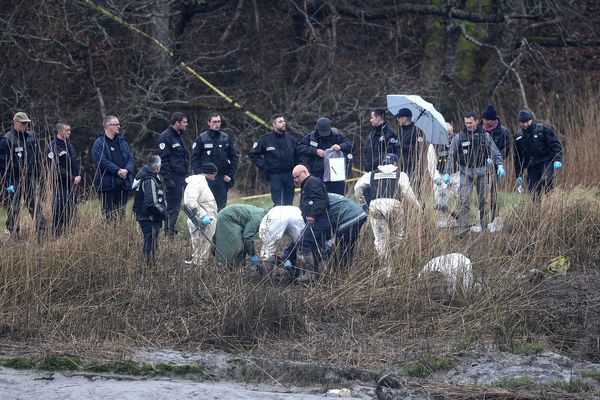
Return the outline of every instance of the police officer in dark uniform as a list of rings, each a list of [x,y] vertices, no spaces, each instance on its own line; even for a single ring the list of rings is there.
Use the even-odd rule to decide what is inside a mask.
[[[283,115],[274,115],[270,120],[273,131],[260,137],[248,154],[250,158],[263,173],[267,176],[270,186],[272,199],[275,206],[284,205],[292,205],[293,201],[295,188],[292,175],[292,171],[295,165],[295,151],[297,144],[297,140],[286,131],[286,123]]]
[[[158,238],[162,225],[162,221],[167,217],[165,203],[163,193],[160,187],[161,181],[158,175],[161,169],[161,157],[154,155],[148,157],[146,165],[137,174],[132,187],[134,191],[134,198],[133,211],[141,228],[143,236],[143,247],[142,254],[146,265],[153,263],[158,243]]]
[[[312,176],[322,180],[324,176],[324,158],[326,154],[326,150],[341,151],[347,159],[345,163],[350,164],[352,160],[353,143],[351,139],[347,137],[342,133],[331,128],[331,122],[328,118],[322,117],[317,120],[316,129],[305,136],[296,149],[297,156],[302,164],[308,167]],[[328,192],[337,193],[341,195],[345,195],[345,181],[337,182],[324,182]]]
[[[0,141],[0,165],[1,189],[8,194],[8,202],[6,228],[18,238],[20,228],[19,225],[20,203],[22,197],[26,200],[28,210],[31,216],[35,220],[36,230],[39,235],[46,230],[46,221],[43,214],[40,202],[41,191],[39,180],[41,170],[40,159],[40,151],[38,141],[33,132],[27,129],[27,124],[31,121],[25,112],[17,112],[13,118],[13,127]]]
[[[553,189],[553,179],[554,171],[563,168],[563,148],[561,143],[555,135],[554,130],[549,126],[535,121],[532,113],[528,109],[524,109],[519,112],[518,117],[520,128],[517,132],[514,140],[515,154],[514,160],[515,170],[518,185],[521,186],[523,181],[522,175],[524,170],[527,170],[527,177],[528,189],[533,192],[535,200],[539,198],[543,190],[546,193]]]
[[[304,270],[303,274],[299,276],[297,280],[301,282],[305,281],[309,281],[315,278],[315,272],[318,273],[328,257],[325,246],[326,242],[331,238],[331,226],[329,218],[329,211],[330,205],[327,191],[322,180],[310,174],[305,165],[297,165],[293,170],[293,175],[295,182],[301,186],[300,209],[306,225],[300,246],[300,251],[298,255],[298,264],[295,266]]]
[[[506,160],[510,149],[509,142],[510,133],[507,127],[501,124],[496,111],[493,105],[488,105],[482,114],[481,128],[486,132],[489,133],[501,154],[503,160]],[[493,221],[497,215],[498,210],[498,206],[497,202],[498,198],[498,179],[496,174],[496,177],[492,180],[490,188],[491,216],[491,220]]]
[[[201,166],[206,163],[211,162],[217,166],[218,170],[218,175],[214,181],[208,181],[209,186],[215,198],[217,205],[219,211],[227,205],[227,195],[229,188],[233,186],[235,174],[238,166],[238,158],[233,137],[220,130],[222,120],[220,114],[216,113],[210,113],[208,121],[209,129],[198,136],[192,147],[192,154],[191,161],[194,174],[201,174]]]
[[[493,167],[487,164],[489,158],[496,166],[496,176],[501,177],[506,176],[501,155],[490,135],[482,130],[477,115],[472,112],[467,112],[464,117],[465,128],[454,137],[450,145],[450,152],[446,167],[446,172],[443,178],[447,184],[450,180],[450,174],[454,172],[456,159],[460,174],[459,200],[461,207],[459,211],[459,224],[463,227],[467,226],[470,209],[470,202],[473,186],[475,184],[479,199],[479,224],[472,228],[472,232],[479,232],[483,230],[486,213],[486,201],[488,186],[488,174],[494,171]]]
[[[364,171],[369,172],[375,170],[383,161],[386,155],[391,153],[398,154],[398,138],[393,129],[389,126],[385,120],[385,110],[378,108],[371,111],[370,121],[373,129],[369,132],[365,146],[363,147],[362,166]]]
[[[181,112],[176,112],[171,115],[170,125],[159,137],[157,141],[158,154],[161,159],[162,165],[161,169],[166,189],[167,219],[165,230],[167,236],[174,237],[176,233],[176,225],[186,184],[185,180],[188,175],[190,163],[190,156],[183,140],[183,135],[188,125],[188,120],[186,115]]]
[[[399,148],[397,154],[399,155],[401,171],[406,173],[410,178],[412,186],[419,197],[420,195],[422,167],[421,166],[421,158],[423,153],[424,139],[423,132],[418,128],[412,120],[413,115],[411,110],[407,108],[402,108],[394,115],[400,126],[398,133],[398,142]]]
[[[53,178],[52,187],[54,192],[53,205],[53,234],[60,235],[70,225],[76,211],[77,200],[76,196],[75,187],[81,182],[80,167],[80,163],[74,147],[70,141],[71,131],[70,124],[65,121],[59,121],[56,125],[56,136],[49,145],[47,149],[46,154]]]

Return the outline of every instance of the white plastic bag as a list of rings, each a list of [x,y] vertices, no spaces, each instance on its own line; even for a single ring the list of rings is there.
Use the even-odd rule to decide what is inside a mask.
[[[323,182],[334,182],[345,181],[346,177],[346,160],[343,152],[339,151],[335,151],[328,149],[326,152],[324,159],[324,171]]]

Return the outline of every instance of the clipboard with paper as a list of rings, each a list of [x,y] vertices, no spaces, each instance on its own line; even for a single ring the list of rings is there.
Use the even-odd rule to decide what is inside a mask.
[[[328,149],[326,152],[324,159],[324,171],[323,182],[337,182],[346,180],[346,159],[343,152],[339,151],[335,151]]]

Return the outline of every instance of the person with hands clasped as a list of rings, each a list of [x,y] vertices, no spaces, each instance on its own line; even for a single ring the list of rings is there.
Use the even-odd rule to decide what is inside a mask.
[[[488,177],[493,169],[488,160],[489,158],[497,167],[497,177],[504,177],[506,173],[504,168],[501,154],[490,135],[481,128],[477,114],[469,112],[464,115],[464,129],[455,135],[451,141],[449,154],[443,179],[445,183],[450,183],[450,175],[455,171],[455,161],[457,161],[460,175],[458,223],[462,227],[469,226],[470,201],[474,184],[479,198],[479,224],[470,228],[474,232],[482,232],[486,215],[486,200],[488,188]]]
[[[520,128],[516,133],[514,142],[515,154],[514,158],[515,172],[517,179],[517,185],[522,188],[523,180],[523,172],[527,169],[527,184],[528,190],[532,192],[535,199],[539,199],[542,192],[547,193],[553,189],[553,181],[554,171],[563,168],[563,148],[561,143],[550,126],[535,121],[532,113],[528,109],[524,109],[519,112],[518,117]]]
[[[120,131],[120,123],[117,117],[109,115],[103,119],[103,129],[94,143],[92,149],[92,157],[97,166],[95,172],[94,182],[100,197],[102,209],[106,218],[110,220],[123,219],[125,215],[125,209],[129,192],[132,187],[136,159],[128,144]]]

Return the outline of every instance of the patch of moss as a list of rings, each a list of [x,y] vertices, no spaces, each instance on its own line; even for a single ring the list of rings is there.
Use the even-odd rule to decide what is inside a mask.
[[[594,388],[592,385],[581,378],[573,378],[568,381],[561,381],[559,380],[551,382],[548,386],[552,388],[562,390],[569,393],[585,393],[590,391]]]
[[[70,357],[57,355],[46,355],[36,366],[37,368],[50,371],[76,370],[80,369],[81,363],[77,360]]]
[[[155,366],[156,371],[161,374],[170,373],[181,376],[190,375],[195,375],[201,377],[205,377],[205,372],[203,368],[198,365],[180,364],[168,362],[169,363],[160,363]]]
[[[582,377],[586,378],[587,377],[595,379],[600,382],[600,370],[585,370],[581,372]]]
[[[518,388],[533,389],[538,387],[538,384],[534,381],[533,381],[531,377],[526,375],[519,377],[506,377],[498,380],[492,383],[492,386],[508,389],[516,389]]]
[[[523,342],[514,346],[513,351],[514,354],[523,355],[533,355],[542,353],[544,350],[543,344],[534,342]]]
[[[422,359],[415,362],[409,364],[402,369],[402,372],[406,375],[417,377],[425,377],[436,371],[449,367],[451,365],[451,361],[448,357],[442,356],[432,355],[428,355]]]
[[[0,361],[0,365],[10,368],[17,369],[32,369],[36,364],[30,359],[22,357],[13,357],[15,358],[1,359]]]

